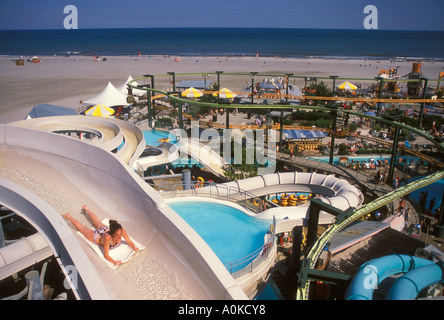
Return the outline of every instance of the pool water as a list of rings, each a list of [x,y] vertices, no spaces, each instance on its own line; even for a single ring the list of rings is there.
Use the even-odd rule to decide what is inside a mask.
[[[271,222],[256,219],[237,209],[231,206],[218,203],[202,201],[180,201],[167,204],[186,221],[203,239],[225,265],[245,257],[260,248],[264,243],[264,237],[270,226]]]
[[[347,157],[348,159],[348,163],[350,163],[353,159],[355,163],[356,162],[358,161],[360,162],[364,161],[364,163],[370,163],[372,158],[375,161],[382,160],[383,162],[386,158],[390,164],[391,156],[389,155],[384,156],[380,156],[374,155],[376,156],[340,156],[343,157]],[[415,163],[421,158],[413,156],[404,155],[402,156],[397,156],[396,160],[397,162],[399,157],[401,157],[409,166],[411,163]],[[329,157],[307,157],[307,159],[314,160],[322,162],[329,163]],[[340,163],[340,157],[334,157],[333,160],[333,164],[335,165],[339,165]]]
[[[178,167],[184,167],[186,166],[190,167],[194,165],[198,167],[203,167],[203,165],[197,160],[191,157],[187,157],[189,158],[179,158],[171,162],[171,166],[172,164],[173,168]]]
[[[177,142],[176,140],[176,136],[167,131],[161,130],[152,129],[148,130],[143,130],[144,137],[146,144],[146,145],[157,146],[161,144],[160,139],[169,139],[169,143],[175,144]]]

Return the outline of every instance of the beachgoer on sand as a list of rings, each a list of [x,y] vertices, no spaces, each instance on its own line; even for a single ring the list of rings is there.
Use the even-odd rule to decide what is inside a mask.
[[[104,247],[104,258],[115,265],[120,265],[122,261],[116,261],[109,256],[109,250],[116,248],[120,246],[122,237],[123,237],[131,248],[136,252],[139,250],[130,239],[125,230],[116,220],[110,220],[109,226],[107,226],[101,222],[97,216],[84,205],[83,209],[93,223],[95,230],[93,230],[84,225],[73,217],[68,213],[61,215],[68,220],[89,240]]]

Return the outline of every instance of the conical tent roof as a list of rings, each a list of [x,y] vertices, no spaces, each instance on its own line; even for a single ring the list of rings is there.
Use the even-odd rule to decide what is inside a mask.
[[[357,88],[358,87],[353,84],[349,82],[345,82],[337,86],[338,89],[347,90],[356,90]]]
[[[95,105],[100,104],[109,107],[121,105],[128,105],[125,94],[123,94],[110,83],[112,82],[108,82],[108,84],[105,88],[100,94],[93,98],[89,99],[85,101],[84,102],[85,105]]]
[[[120,86],[116,89],[118,90],[123,94],[127,95],[128,93],[128,89],[127,84],[131,81],[133,81],[133,79],[130,74],[126,81]],[[133,95],[141,96],[147,92],[144,90],[133,89]],[[134,85],[139,85],[136,81],[131,83]]]
[[[222,88],[222,89],[214,93],[213,92],[213,96],[228,99],[233,98],[237,96],[234,92],[226,88]]]
[[[182,96],[185,97],[193,98],[196,97],[200,97],[204,94],[202,92],[192,87],[189,88],[181,93]]]

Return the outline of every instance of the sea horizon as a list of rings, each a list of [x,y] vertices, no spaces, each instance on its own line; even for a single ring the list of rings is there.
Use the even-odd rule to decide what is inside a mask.
[[[304,28],[214,27],[164,27],[160,28],[97,28],[72,30],[58,29],[18,30],[0,30],[0,55],[6,56],[23,55],[66,55],[66,54],[123,56],[134,55],[167,55],[190,56],[249,56],[299,58],[384,59],[402,58],[415,59],[444,59],[444,31],[429,31],[341,29]]]

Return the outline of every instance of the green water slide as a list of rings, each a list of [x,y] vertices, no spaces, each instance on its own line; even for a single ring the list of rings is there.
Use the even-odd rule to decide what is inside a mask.
[[[346,219],[342,219],[338,216],[339,219],[324,232],[316,241],[307,255],[301,270],[305,268],[313,269],[324,247],[333,237],[347,226],[355,221],[379,208],[384,206],[394,201],[395,200],[408,194],[415,190],[419,189],[444,178],[444,171],[438,171],[428,176],[410,183],[375,200],[354,210],[350,213]],[[310,281],[306,281],[298,288],[297,295],[297,299],[305,300],[308,299]]]

